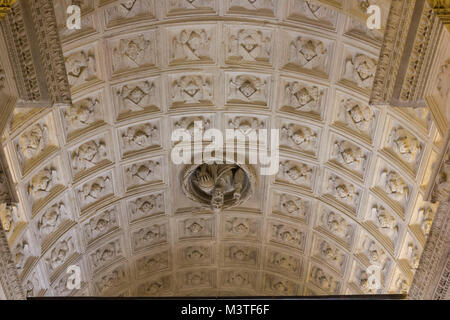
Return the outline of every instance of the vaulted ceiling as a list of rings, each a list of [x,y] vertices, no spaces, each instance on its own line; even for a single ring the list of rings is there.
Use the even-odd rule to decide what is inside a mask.
[[[328,1],[329,6],[306,0],[196,0],[78,1],[83,11],[81,31],[66,29],[66,9],[72,0],[54,1],[73,103],[45,108],[17,108],[2,143],[20,202],[9,218],[1,217],[27,296],[97,295],[108,296],[301,295],[407,293],[423,248],[436,206],[423,200],[432,164],[442,148],[442,140],[427,109],[371,107],[368,103],[384,30],[372,31],[365,26],[367,4],[380,4],[385,24],[390,1]],[[184,166],[171,162],[171,132],[178,128],[191,128],[194,121],[202,121],[205,127],[222,129],[280,129],[280,171],[274,176],[262,176],[255,164],[256,179],[251,195],[239,205],[216,213],[189,198],[182,189]],[[366,270],[372,264],[382,265],[382,289],[371,291]],[[73,264],[81,267],[82,289],[68,290],[66,269]]]

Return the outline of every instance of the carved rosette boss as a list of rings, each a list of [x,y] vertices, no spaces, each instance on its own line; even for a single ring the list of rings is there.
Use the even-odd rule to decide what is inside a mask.
[[[243,203],[254,193],[257,179],[252,167],[242,164],[228,164],[205,163],[190,165],[186,167],[182,177],[182,189],[184,193],[188,198],[217,213],[225,209],[238,206]]]

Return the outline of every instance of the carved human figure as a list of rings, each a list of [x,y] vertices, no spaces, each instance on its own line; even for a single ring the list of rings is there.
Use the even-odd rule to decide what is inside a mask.
[[[335,141],[333,148],[333,156],[336,160],[344,165],[356,170],[359,170],[364,162],[368,158],[364,154],[362,149],[351,143],[343,140],[344,141]]]
[[[352,234],[352,226],[349,225],[345,220],[345,219],[333,212],[328,212],[330,213],[325,213],[322,217],[324,227],[327,229],[332,233],[338,237],[343,239],[347,241],[349,241]]]
[[[285,194],[281,194],[280,197],[279,204],[279,208],[284,211],[285,211],[289,214],[294,216],[305,217],[306,215],[306,208],[304,203],[302,199],[298,197],[289,197]]]
[[[405,201],[408,197],[409,191],[408,187],[404,181],[397,172],[392,171],[384,170],[381,174],[380,180],[384,189],[388,196],[397,201]]]
[[[297,229],[288,226],[283,224],[273,224],[272,227],[272,238],[277,241],[288,245],[293,245],[299,247],[303,246],[304,237],[304,233]]]
[[[48,142],[48,130],[46,124],[39,124],[34,125],[27,131],[20,136],[19,143],[17,147],[18,151],[20,151],[18,154],[21,161],[30,159],[35,157],[44,150]]]
[[[380,246],[376,244],[376,242],[372,240],[367,238],[363,243],[362,245],[370,263],[374,265],[378,265],[383,268],[382,269],[382,270],[386,270],[388,259],[386,253]]]
[[[77,129],[84,128],[90,125],[96,121],[96,115],[97,111],[95,111],[99,108],[100,104],[99,99],[95,98],[86,98],[80,102],[76,103],[69,108],[69,110],[64,112],[64,116],[68,125],[70,129]]]
[[[380,231],[390,238],[391,240],[395,240],[397,235],[399,231],[399,227],[397,222],[393,215],[389,214],[385,208],[381,206],[376,206],[376,205],[371,208],[374,220],[380,229]]]
[[[425,207],[427,208],[420,208],[418,214],[419,212],[419,221],[420,227],[424,235],[428,235],[431,229],[432,223],[434,217],[434,213],[432,209],[429,207]]]
[[[417,245],[415,245],[411,242],[409,243],[408,243],[406,252],[407,260],[408,258],[410,264],[413,269],[417,269],[419,265],[421,254],[421,252]]]
[[[85,228],[88,240],[92,241],[97,238],[104,234],[118,225],[117,220],[116,213],[116,209],[114,208],[106,211],[98,216],[91,218],[87,224]]]
[[[444,103],[449,101],[450,89],[450,59],[447,59],[443,65],[439,68],[439,72],[437,78],[437,85],[436,87],[440,95],[444,102]],[[447,112],[447,119],[449,115]]]
[[[48,209],[42,216],[38,221],[37,226],[39,233],[41,237],[45,237],[54,232],[59,226],[64,219],[68,217],[68,211],[64,203],[62,201],[55,204]]]
[[[76,150],[72,152],[72,163],[74,170],[78,171],[82,171],[86,169],[90,168],[96,165],[107,157],[107,151],[105,141],[101,140],[92,140],[85,143],[80,146]]]
[[[131,211],[133,215],[136,215],[140,217],[144,216],[148,216],[152,214],[160,211],[163,210],[163,196],[162,194],[158,194],[156,195],[152,195],[144,197],[141,197],[135,200],[132,207]]]
[[[330,276],[327,276],[322,269],[317,267],[313,267],[311,271],[311,275],[314,282],[317,285],[324,290],[331,293],[335,292],[337,289],[337,284],[335,280]]]
[[[26,239],[22,239],[16,246],[13,253],[13,257],[15,265],[19,272],[21,272],[25,266],[26,263],[31,255],[31,249]]]
[[[320,40],[309,39],[298,37],[289,44],[289,49],[288,62],[293,63],[307,69],[317,69],[323,71],[327,70],[326,69],[328,55],[328,51],[324,44]]]
[[[281,130],[281,137],[282,143],[307,151],[311,151],[315,149],[315,143],[317,139],[317,133],[307,127],[302,127],[291,124],[287,126],[285,124]]]
[[[320,242],[319,247],[319,255],[325,260],[332,265],[339,266],[337,267],[341,268],[344,261],[343,259],[344,257],[340,251],[336,248],[331,247],[331,245],[326,241],[324,240]]]
[[[287,83],[285,88],[284,103],[288,106],[295,108],[297,110],[306,111],[304,112],[316,111],[320,106],[320,99],[323,93],[321,89],[319,92],[319,88],[315,86],[310,87],[302,84],[296,81]]]
[[[43,169],[33,176],[28,186],[28,194],[35,198],[35,199],[42,198],[48,195],[53,187],[57,184],[58,178],[56,169],[52,167],[48,167]]]
[[[371,122],[374,117],[373,113],[370,108],[359,103],[352,99],[343,99],[340,104],[343,116],[343,119],[348,126],[354,130],[368,134],[369,128],[370,130]]]
[[[211,165],[203,164],[197,168],[192,177],[192,182],[206,195],[211,198],[211,207],[213,211],[220,212],[224,204],[226,194],[227,195],[231,195],[232,199],[236,202],[240,200],[244,182],[244,171],[239,166],[233,165],[221,165],[213,164]]]
[[[107,191],[111,189],[111,178],[108,176],[100,176],[92,182],[84,184],[82,188],[79,191],[83,201],[90,201],[88,202],[96,201],[100,199],[105,196]]]
[[[247,62],[268,61],[271,54],[271,39],[270,35],[264,33],[260,30],[244,29],[239,29],[232,33],[229,39],[228,49],[227,53],[229,58],[231,59],[235,58]]]
[[[164,241],[166,240],[167,232],[167,226],[164,224],[154,224],[148,227],[143,228],[134,233],[133,234],[134,247],[137,249],[141,247],[146,245]]]
[[[329,177],[327,190],[334,196],[335,196],[338,201],[342,201],[354,206],[358,199],[360,194],[355,188],[353,184],[347,183],[341,179],[333,175]]]
[[[71,238],[68,239],[60,242],[53,248],[53,249],[48,260],[50,268],[53,272],[55,270],[64,263],[67,259],[72,247]]]
[[[415,161],[418,155],[422,148],[418,140],[413,136],[405,129],[400,127],[392,129],[388,139],[389,144],[398,155],[407,162],[411,163],[411,162]]]
[[[173,37],[172,43],[173,49],[171,58],[176,61],[180,60],[187,61],[196,61],[210,58],[209,56],[211,41],[211,39],[208,35],[207,31],[204,29],[193,30],[183,29],[177,36]]]
[[[161,165],[159,161],[146,161],[145,163],[139,164],[133,164],[131,167],[127,168],[127,173],[131,181],[134,181],[138,183],[145,183],[153,181],[160,177],[161,173]]]
[[[313,170],[305,164],[301,164],[297,165],[289,161],[280,162],[280,168],[282,169],[280,173],[289,181],[296,184],[309,185],[311,182]]]
[[[377,65],[377,62],[373,59],[363,54],[357,54],[347,60],[346,65],[345,76],[350,79],[356,82],[357,86],[364,89],[372,87]]]
[[[273,267],[277,268],[281,268],[288,271],[289,272],[293,273],[297,273],[300,269],[300,265],[299,260],[298,260],[292,256],[290,256],[280,252],[273,252],[269,255],[268,260],[269,264],[273,265]]]

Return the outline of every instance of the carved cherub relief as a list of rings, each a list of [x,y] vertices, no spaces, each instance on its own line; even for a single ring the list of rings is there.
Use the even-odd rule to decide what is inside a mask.
[[[273,241],[277,242],[291,246],[296,246],[294,247],[302,248],[304,244],[305,237],[305,233],[297,229],[284,224],[271,224],[271,237]]]
[[[364,133],[370,136],[371,134],[370,129],[371,131],[372,122],[375,116],[370,107],[362,104],[350,98],[342,99],[340,103],[340,108],[339,115],[340,120],[344,122],[347,126],[355,131],[359,132]]]
[[[92,262],[94,268],[97,269],[105,265],[109,262],[122,255],[123,253],[119,239],[115,241],[112,241],[101,247],[92,253],[90,255]]]
[[[136,219],[153,215],[159,213],[164,212],[164,197],[162,193],[157,194],[138,198],[134,201],[130,203],[131,208],[131,212],[133,217],[132,219]]]
[[[71,55],[66,58],[65,62],[69,83],[71,87],[75,87],[80,85],[94,77],[95,77],[97,71],[96,64],[96,60],[94,54],[89,52],[87,51],[80,51]]]
[[[137,83],[129,84],[125,85],[115,91],[118,98],[119,109],[119,113],[134,112],[141,111],[148,107],[157,105],[157,92],[156,85],[155,81],[146,80]]]
[[[172,45],[171,62],[188,61],[211,60],[210,54],[211,40],[210,36],[207,34],[210,32],[205,29],[183,29],[180,33],[173,37],[172,41]]]
[[[293,124],[283,125],[280,135],[281,140],[280,143],[297,149],[310,152],[315,150],[316,146],[317,137],[317,133],[311,129],[307,127],[297,126]]]
[[[164,276],[153,280],[145,282],[138,287],[138,294],[141,296],[159,296],[164,292],[170,290],[171,284],[171,278],[168,276]]]
[[[345,140],[336,140],[333,146],[332,153],[333,159],[345,166],[351,169],[361,171],[364,166],[366,162],[367,158],[362,149],[354,144]]]
[[[138,250],[149,245],[153,245],[158,243],[167,242],[167,224],[163,223],[164,224],[154,224],[148,227],[139,230],[133,233],[133,240],[134,250]]]
[[[67,208],[63,201],[59,201],[61,202],[56,203],[49,208],[40,218],[37,223],[38,234],[42,240],[57,230],[63,221],[69,219],[69,212]]]
[[[223,273],[223,285],[225,286],[232,287],[245,288],[254,289],[256,286],[256,278],[254,273],[245,271],[228,271]]]
[[[328,51],[323,42],[318,40],[302,38],[303,37],[297,37],[296,39],[290,42],[289,47],[288,62],[298,65],[303,68],[308,69],[316,69],[325,72],[327,67]]]
[[[340,270],[342,270],[343,265],[345,257],[343,253],[337,248],[334,246],[330,245],[327,241],[323,240],[318,244],[318,253],[321,258],[331,265],[336,267]]]
[[[171,96],[173,105],[194,104],[209,102],[212,100],[213,94],[212,80],[210,76],[198,75],[185,75],[174,79],[173,79],[170,85],[171,87]]]
[[[322,289],[329,293],[336,293],[339,289],[339,285],[332,276],[325,274],[325,273],[321,268],[314,266],[311,270],[311,278],[312,282]]]
[[[203,130],[207,130],[211,127],[211,123],[210,119],[208,119],[202,116],[198,116],[196,117],[183,117],[177,121],[176,121],[174,125],[175,129],[183,129],[188,131],[191,137],[191,139],[194,139],[194,135],[195,123],[197,122],[201,122]]]
[[[210,287],[212,284],[212,276],[211,272],[203,271],[189,271],[191,272],[186,272],[183,276],[182,282],[185,287]]]
[[[300,272],[301,264],[300,259],[277,251],[272,251],[268,254],[267,258],[267,262],[273,269],[277,270],[281,269],[286,271],[290,273],[297,274]]]
[[[119,44],[113,50],[113,71],[116,72],[147,66],[155,65],[156,63],[154,44],[152,41],[155,37],[154,32],[149,36],[145,36],[142,34],[125,39],[120,39]]]
[[[107,158],[107,150],[105,141],[102,139],[98,139],[89,141],[79,146],[71,155],[73,168],[77,173],[95,166],[96,165]]]
[[[333,175],[329,177],[328,182],[327,191],[334,197],[339,201],[343,202],[354,207],[356,207],[358,201],[360,196],[360,192],[356,189],[354,185],[346,182],[340,178]]]
[[[91,242],[115,228],[118,227],[117,212],[116,207],[111,209],[107,210],[99,215],[91,218],[85,226],[85,231],[88,242]]]
[[[74,104],[69,109],[64,111],[63,115],[70,132],[79,129],[85,128],[94,123],[97,119],[97,110],[100,106],[100,101],[96,98],[86,98],[81,101]]]
[[[391,260],[387,255],[383,248],[379,245],[373,240],[367,237],[366,237],[362,243],[361,247],[364,253],[368,258],[371,265],[377,265],[381,267],[381,272],[386,272],[390,264]]]
[[[265,289],[280,295],[294,295],[297,293],[298,287],[296,284],[288,280],[283,279],[272,275],[266,274],[265,283]]]
[[[52,272],[65,263],[68,259],[70,255],[72,255],[75,250],[73,240],[70,236],[69,238],[63,240],[57,243],[51,251],[49,255],[46,259],[49,269]]]
[[[396,241],[399,231],[399,226],[394,216],[387,211],[383,206],[374,205],[371,210],[372,218],[375,223],[379,229],[381,233],[382,233],[388,237],[393,241]]]
[[[392,129],[389,135],[388,140],[388,145],[397,153],[400,158],[409,163],[414,162],[417,158],[422,148],[417,138],[412,135],[405,129],[401,127],[397,127]]]
[[[37,173],[37,174],[33,176],[28,186],[28,193],[34,200],[43,198],[50,194],[52,189],[58,182],[58,174],[55,167],[49,167],[45,168]]]
[[[265,122],[255,117],[251,118],[252,117],[244,117],[238,116],[233,118],[228,121],[228,127],[233,129],[238,130],[243,134],[246,135],[253,131],[256,132],[260,129],[266,128],[265,127]]]
[[[432,224],[434,216],[434,212],[433,212],[432,208],[428,207],[422,207],[424,208],[420,208],[418,212],[419,216],[419,222],[420,228],[424,235],[428,235],[431,229]]]
[[[233,265],[234,264],[242,264],[253,265],[253,266],[257,265],[258,259],[258,251],[256,248],[248,246],[237,246],[231,245],[224,248],[224,260],[225,264]]]
[[[232,217],[225,219],[225,233],[234,237],[256,239],[258,236],[258,231],[259,229],[257,221],[247,218]]]
[[[203,246],[189,246],[185,248],[184,247],[181,253],[181,257],[185,264],[195,265],[196,264],[202,264],[209,263],[211,260],[211,250],[209,247]]]
[[[285,88],[284,101],[283,103],[287,106],[291,107],[299,111],[309,112],[313,111],[317,112],[320,107],[321,102],[321,98],[323,94],[323,90],[319,90],[319,88],[315,86],[307,86],[295,81],[286,84]]]
[[[372,87],[374,79],[377,66],[377,61],[363,54],[356,54],[351,58],[347,59],[346,64],[345,73],[345,77],[352,80],[352,81],[356,82],[357,86],[364,89]]]
[[[104,275],[100,276],[98,280],[95,283],[98,288],[100,293],[102,294],[106,291],[115,287],[117,287],[123,283],[126,279],[127,278],[127,274],[124,266],[120,266],[111,271],[109,271]]]
[[[161,178],[161,165],[159,161],[154,161],[150,160],[139,164],[134,164],[126,169],[127,178],[129,186],[130,185],[143,184],[158,180]]]
[[[302,199],[298,197],[285,194],[281,194],[279,197],[278,209],[282,212],[284,212],[292,216],[305,218],[307,215],[307,211],[308,207]]]
[[[99,200],[107,195],[107,194],[112,192],[112,182],[110,176],[100,176],[90,182],[84,184],[81,189],[77,190],[80,196],[83,203],[91,203]]]
[[[138,150],[154,146],[159,145],[160,139],[159,125],[151,123],[145,123],[137,126],[129,127],[124,131],[123,131],[121,135],[125,150],[127,151]]]
[[[230,77],[228,84],[228,102],[236,101],[250,102],[267,103],[268,93],[268,84],[266,79],[259,77],[251,75],[242,74]]]
[[[42,152],[49,143],[48,138],[48,129],[47,125],[38,123],[34,125],[27,131],[22,134],[19,139],[17,146],[19,161],[23,162],[34,158]]]
[[[383,170],[380,177],[381,186],[389,197],[396,201],[401,202],[406,202],[408,198],[409,192],[409,188],[405,182],[398,173],[393,171]]]
[[[321,219],[322,226],[337,237],[343,240],[348,243],[351,241],[353,233],[353,226],[349,224],[346,220],[336,213],[332,211],[328,212],[324,212]]]
[[[5,207],[0,210],[0,218],[2,227],[6,234],[11,233],[13,232],[16,225],[18,221],[18,206],[14,204],[10,204],[9,206],[8,203]]]
[[[305,164],[296,164],[291,161],[281,161],[280,166],[279,177],[292,183],[299,185],[303,185],[310,186],[312,182],[313,169]]]
[[[395,292],[401,294],[407,294],[410,286],[408,282],[403,276],[399,275],[395,281],[394,288]]]
[[[264,32],[260,30],[244,29],[231,29],[230,34],[227,53],[227,58],[232,61],[232,60],[248,62],[269,62],[271,54],[271,36],[268,32]]]
[[[164,251],[158,253],[145,256],[141,258],[136,261],[136,265],[137,271],[139,275],[150,273],[152,273],[168,268],[169,264],[169,251]]]

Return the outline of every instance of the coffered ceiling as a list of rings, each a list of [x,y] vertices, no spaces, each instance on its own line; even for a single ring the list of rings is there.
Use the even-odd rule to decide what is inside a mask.
[[[195,0],[75,1],[82,7],[82,30],[70,32],[66,27],[66,9],[71,0],[55,1],[73,105],[58,104],[50,108],[17,108],[2,143],[20,202],[3,221],[22,282],[29,296],[98,295],[104,296],[311,295],[407,293],[437,206],[423,201],[431,167],[442,147],[442,141],[427,109],[369,107],[368,102],[384,30],[369,31],[365,24],[367,4],[379,4],[385,24],[390,1],[326,1],[322,3],[300,0]],[[191,129],[195,120],[210,128],[247,130],[264,128],[280,130],[280,171],[274,176],[262,176],[254,164],[255,184],[248,198],[239,205],[216,213],[186,195],[182,186],[185,167],[171,162],[172,130],[179,128]],[[69,265],[81,266],[82,289],[70,291],[66,285]],[[370,290],[366,270],[372,264],[382,265],[381,290]]]

